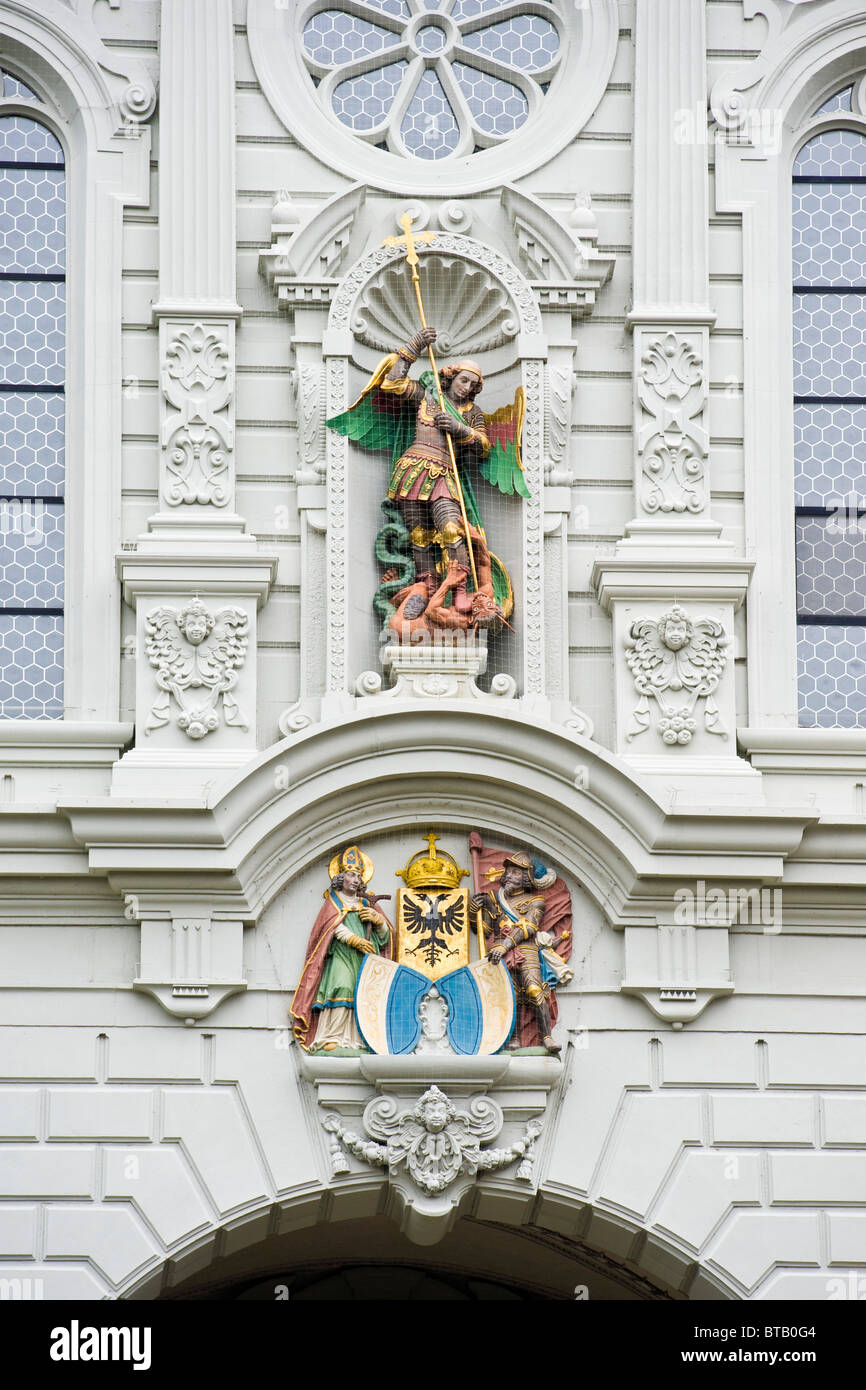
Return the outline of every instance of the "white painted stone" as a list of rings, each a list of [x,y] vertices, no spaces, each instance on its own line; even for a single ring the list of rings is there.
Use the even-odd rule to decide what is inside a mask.
[[[712,1098],[712,1141],[719,1144],[811,1145],[815,1138],[815,1109],[813,1097],[809,1095],[783,1096],[764,1093],[759,1095],[725,1094],[715,1093]]]
[[[48,1137],[52,1139],[89,1138],[130,1139],[148,1139],[152,1137],[154,1096],[151,1089],[117,1088],[92,1088],[85,1090],[53,1089],[49,1094],[49,1112]]]
[[[574,1084],[570,1094],[581,1097],[578,1105],[564,1107],[557,1130],[555,1144],[546,1167],[547,1180],[584,1193],[589,1191],[605,1141],[611,1133],[618,1112],[626,1099],[624,1086],[646,1086],[649,1080],[649,1058],[646,1036],[612,1033],[588,1036],[589,1046],[575,1050],[572,1061]]]
[[[212,1211],[190,1171],[179,1144],[165,1144],[157,1146],[111,1146],[105,1150],[105,1195],[107,1199],[129,1198],[166,1246],[171,1246],[181,1239],[190,1237],[211,1222]]]
[[[691,1245],[695,1251],[699,1251],[732,1206],[760,1205],[760,1156],[753,1153],[734,1153],[726,1154],[689,1150],[684,1154],[653,1213],[653,1226],[674,1234]]]
[[[866,1186],[866,1154],[835,1153],[774,1154],[770,1155],[772,1199],[774,1203],[844,1204],[861,1204]]]
[[[824,1143],[827,1147],[850,1147],[866,1145],[866,1098],[862,1095],[840,1093],[823,1095],[821,1099],[822,1123]]]
[[[36,1225],[38,1210],[36,1206],[20,1206],[5,1202],[0,1204],[0,1249],[6,1257],[33,1257],[36,1252]]]
[[[6,1197],[88,1197],[92,1195],[95,1179],[95,1151],[92,1147],[79,1146],[75,1147],[18,1145],[0,1147],[0,1190]]]
[[[265,1197],[268,1189],[267,1180],[236,1097],[231,1089],[223,1088],[207,1091],[173,1088],[163,1092],[163,1127],[165,1140],[181,1140],[197,1173],[220,1211],[227,1211],[244,1203]]]
[[[797,1035],[775,1041],[768,1048],[770,1084],[779,1086],[808,1085],[861,1086],[866,1072],[866,1036],[830,1036],[798,1037]]]
[[[827,1224],[829,1236],[831,1265],[854,1265],[863,1262],[863,1253],[866,1248],[866,1211],[829,1211],[827,1215]],[[866,1271],[861,1270],[860,1274],[864,1280],[863,1295],[866,1295]]]
[[[111,1283],[118,1284],[158,1253],[158,1246],[146,1231],[133,1211],[127,1205],[115,1204],[107,1206],[91,1205],[64,1206],[59,1204],[50,1206],[46,1213],[45,1252],[47,1258],[58,1257],[71,1258],[87,1255]]]
[[[35,1139],[39,1137],[40,1094],[38,1090],[21,1087],[4,1087],[0,1092],[0,1137],[11,1139]]]
[[[701,1110],[699,1097],[688,1095],[630,1093],[626,1099],[620,1124],[597,1185],[598,1196],[640,1215],[646,1212],[660,1189],[673,1162],[684,1143],[699,1143],[701,1139]]]
[[[734,1276],[746,1292],[750,1291],[774,1264],[820,1265],[817,1217],[814,1213],[736,1211],[721,1233],[703,1255],[708,1264]]]
[[[748,1086],[756,1084],[756,1061],[754,1040],[746,1035],[724,1032],[697,1033],[685,1030],[678,1034],[664,1034],[661,1038],[661,1074],[664,1085],[719,1086],[729,1085]]]
[[[198,1080],[201,1076],[202,1039],[199,1033],[186,1031],[178,1024],[168,1028],[163,1024],[164,1015],[153,1005],[154,1023],[161,1025],[145,1029],[115,1029],[109,1033],[109,1080]]]
[[[216,1051],[216,1080],[236,1080],[245,1111],[249,1114],[277,1190],[289,1189],[297,1180],[298,1171],[315,1162],[308,1138],[301,1097],[294,1085],[289,1083],[294,1076],[292,1057],[285,1046],[286,1034],[282,1028],[271,1031],[236,1030],[218,1037]],[[283,1096],[280,1105],[273,1104],[275,1094]]]
[[[52,1029],[48,1027],[5,1027],[0,1034],[0,1074],[6,1079],[56,1078],[71,1079],[94,1079],[96,1029]]]

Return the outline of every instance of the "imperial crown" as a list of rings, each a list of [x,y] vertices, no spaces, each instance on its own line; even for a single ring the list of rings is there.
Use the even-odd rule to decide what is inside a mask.
[[[410,889],[439,887],[453,890],[459,886],[461,878],[469,874],[469,870],[459,867],[455,859],[446,852],[438,854],[435,847],[436,842],[440,837],[430,831],[424,838],[428,841],[429,851],[420,850],[408,860],[406,866],[397,872]]]

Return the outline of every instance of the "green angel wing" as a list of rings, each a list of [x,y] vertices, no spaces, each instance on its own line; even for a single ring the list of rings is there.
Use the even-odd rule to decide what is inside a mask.
[[[415,426],[414,413],[404,409],[400,398],[377,388],[387,375],[396,360],[396,354],[390,354],[379,363],[358,399],[345,411],[326,420],[327,427],[351,439],[363,448],[371,450],[390,449],[394,463],[406,451],[414,438]]]
[[[506,495],[517,494],[525,498],[531,496],[525,480],[520,450],[523,422],[525,411],[525,398],[523,388],[518,386],[513,402],[484,417],[491,446],[490,453],[480,466],[480,471],[487,481]]]

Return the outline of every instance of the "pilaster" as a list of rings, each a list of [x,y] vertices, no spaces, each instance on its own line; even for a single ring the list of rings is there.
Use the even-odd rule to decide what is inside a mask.
[[[734,684],[734,614],[743,601],[752,566],[737,555],[710,514],[709,385],[709,338],[716,317],[709,303],[705,0],[636,0],[634,215],[634,303],[628,321],[634,340],[635,511],[613,556],[596,563],[592,577],[600,602],[613,617],[617,750],[658,775],[697,774],[705,794],[704,776],[744,771],[736,752]]]
[[[233,17],[231,0],[166,0],[162,7],[160,40],[159,297],[152,313],[159,327],[160,392],[159,505],[145,532],[117,558],[125,599],[137,613],[136,747],[116,769],[113,791],[129,795],[142,786],[184,791],[200,788],[227,769],[253,756],[256,749],[256,618],[273,582],[275,559],[259,551],[235,505],[235,332],[241,311],[236,302],[235,231]]]

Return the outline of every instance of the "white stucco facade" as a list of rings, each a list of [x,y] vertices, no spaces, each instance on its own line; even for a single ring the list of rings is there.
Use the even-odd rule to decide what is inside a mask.
[[[866,134],[866,115],[815,116],[822,102],[866,73],[866,6],[835,0],[554,0],[561,46],[559,64],[521,134],[438,161],[406,157],[341,128],[310,80],[298,34],[317,5],[256,0],[0,0],[1,65],[32,86],[65,153],[69,192],[65,718],[0,720],[0,1277],[58,1299],[194,1297],[309,1268],[380,1262],[508,1281],[520,1259],[525,1291],[560,1299],[581,1283],[593,1298],[812,1299],[851,1297],[866,1260],[866,805],[866,727],[798,727],[790,281],[791,162],[809,133],[837,125]],[[333,853],[355,842],[373,859],[382,893],[430,828],[462,865],[473,828],[491,844],[541,853],[573,893],[575,980],[559,992],[561,1058],[307,1059],[289,1034],[289,1007]],[[400,293],[401,251],[381,245],[406,210],[437,237],[424,255],[431,323],[484,366],[486,410],[525,390],[524,466],[531,499],[497,498],[488,525],[515,584],[514,631],[490,646],[486,673],[383,668],[371,604],[385,464],[324,427],[355,398],[383,351],[415,329]],[[483,1173],[426,1214],[409,1187],[354,1159],[334,1175],[322,1116],[336,1112],[357,1129],[366,1102],[433,1082],[455,1096],[487,1095],[503,1109],[507,1144],[535,1114],[542,1124],[530,1177]],[[208,733],[177,721],[182,700],[158,681],[153,615],[198,600],[213,615],[234,612],[235,675]],[[708,684],[649,688],[638,635],[676,610],[705,636]]]

